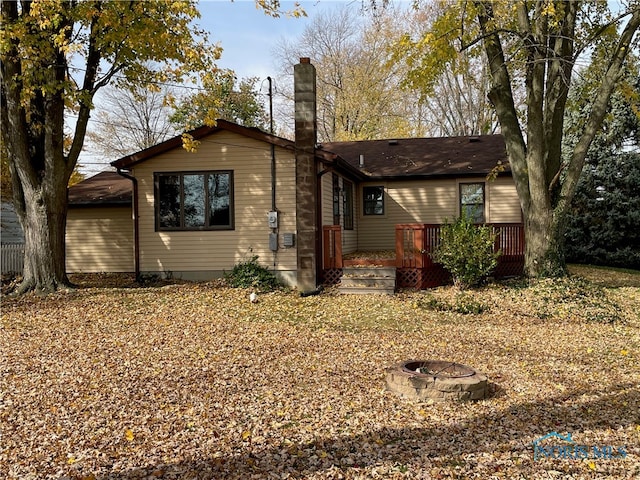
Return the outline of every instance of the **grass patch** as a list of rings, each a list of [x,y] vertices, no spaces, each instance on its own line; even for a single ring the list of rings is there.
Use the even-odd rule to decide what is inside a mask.
[[[611,288],[622,287],[640,287],[640,271],[636,270],[588,265],[572,264],[568,266],[570,274],[582,277],[600,285]]]

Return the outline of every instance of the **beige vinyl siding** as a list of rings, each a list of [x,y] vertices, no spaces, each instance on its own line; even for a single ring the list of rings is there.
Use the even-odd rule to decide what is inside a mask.
[[[357,222],[354,218],[354,230],[344,230],[344,228],[342,232],[343,234],[342,238],[343,246],[343,253],[346,254],[352,253],[358,250],[358,243]]]
[[[450,218],[456,215],[457,188],[456,180],[446,180],[415,181],[397,182],[371,182],[364,184],[358,188],[358,211],[357,216],[359,221],[358,238],[358,250],[391,250],[395,248],[395,225],[401,223],[440,223],[446,218]],[[383,186],[385,190],[384,201],[384,215],[364,215],[362,205],[363,186]]]
[[[520,207],[512,178],[502,177],[487,183],[484,177],[460,180],[452,179],[419,181],[377,182],[366,182],[357,188],[358,249],[363,251],[372,250],[386,250],[395,248],[395,225],[403,223],[418,223],[437,224],[453,219],[459,215],[459,183],[485,183],[485,214],[488,223],[521,223]],[[364,215],[362,204],[363,186],[381,186],[385,187],[384,206],[384,215]]]
[[[332,173],[328,172],[320,177],[321,199],[321,211],[322,225],[333,225],[333,196]]]
[[[93,272],[134,272],[134,231],[131,207],[92,207],[90,208],[70,208],[68,212],[66,232],[66,267],[68,273]]]
[[[269,235],[271,231],[267,223],[267,214],[271,209],[271,156],[269,144],[226,131],[220,131],[202,140],[196,152],[190,153],[181,148],[177,148],[141,163],[134,168],[133,173],[138,180],[139,195],[140,267],[142,272],[165,272],[183,276],[181,272],[198,272],[219,273],[230,270],[234,265],[255,255],[259,255],[259,262],[272,269],[274,264],[274,254],[269,249]],[[155,231],[154,188],[154,172],[214,171],[217,170],[233,170],[234,188],[234,230],[222,231]],[[289,273],[296,270],[296,249],[282,247],[284,233],[295,233],[296,224],[295,211],[295,162],[293,152],[276,146],[276,206],[279,212],[279,250],[275,256],[276,270]]]
[[[522,223],[522,217],[520,205],[516,189],[515,184],[511,177],[499,177],[494,181],[486,183],[488,212],[487,217],[489,223]]]

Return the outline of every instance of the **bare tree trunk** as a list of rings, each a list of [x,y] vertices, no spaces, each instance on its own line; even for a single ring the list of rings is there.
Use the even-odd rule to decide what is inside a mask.
[[[18,294],[33,290],[37,292],[51,292],[70,285],[65,268],[65,234],[67,202],[65,193],[59,194],[59,189],[52,185],[51,189],[42,186],[29,192],[25,192],[23,206],[24,210],[20,216],[25,236],[25,248],[23,280],[17,291]],[[49,190],[58,191],[55,195]]]
[[[556,218],[552,209],[548,207],[541,208],[537,206],[528,210],[524,217],[524,224],[526,235],[524,272],[529,277],[552,277],[563,276],[567,273],[564,255],[564,220]]]

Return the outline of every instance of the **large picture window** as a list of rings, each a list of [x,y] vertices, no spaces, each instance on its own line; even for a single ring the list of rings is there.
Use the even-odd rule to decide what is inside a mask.
[[[233,173],[229,171],[210,171],[212,172],[155,173],[156,225],[157,230],[190,230],[233,229]]]
[[[460,213],[464,213],[473,223],[485,223],[485,196],[484,183],[460,183]]]
[[[363,199],[364,215],[384,215],[384,187],[380,186],[365,186],[363,189]]]

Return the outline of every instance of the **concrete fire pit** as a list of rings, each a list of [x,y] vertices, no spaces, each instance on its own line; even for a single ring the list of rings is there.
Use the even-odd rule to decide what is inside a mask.
[[[453,401],[476,400],[487,398],[488,392],[487,377],[467,366],[452,362],[435,360],[407,360],[387,369],[386,374],[386,383],[387,389],[407,399],[420,402],[437,401]]]

